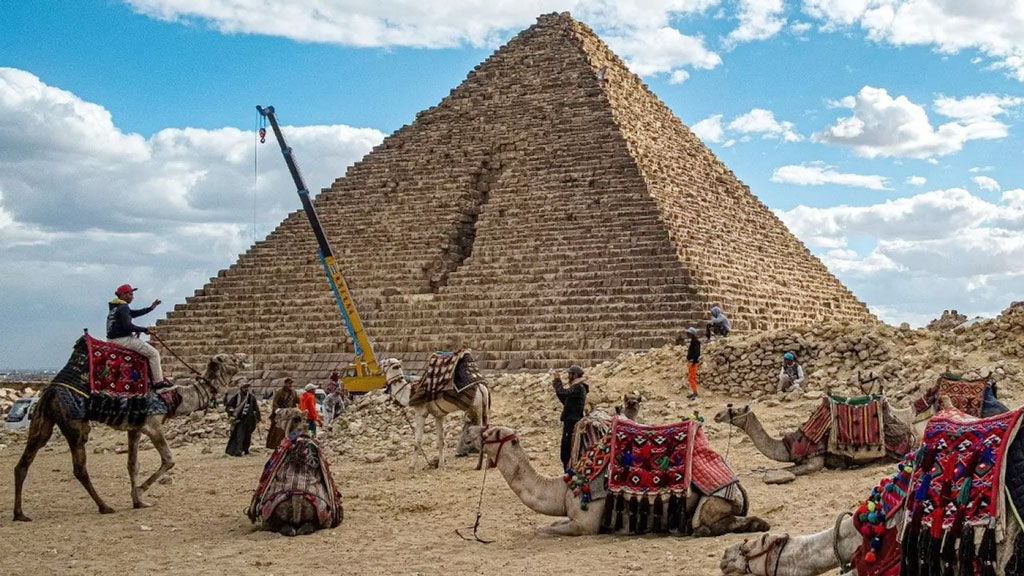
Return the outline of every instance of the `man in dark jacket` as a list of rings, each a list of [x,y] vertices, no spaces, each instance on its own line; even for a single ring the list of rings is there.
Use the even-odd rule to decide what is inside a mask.
[[[249,454],[251,443],[252,434],[261,419],[261,415],[255,395],[251,393],[251,384],[243,379],[239,384],[239,391],[230,397],[225,405],[225,409],[232,422],[231,432],[225,453],[232,456],[240,456]]]
[[[589,386],[583,377],[583,369],[577,365],[573,365],[568,368],[569,385],[566,389],[557,373],[552,384],[557,397],[563,406],[560,420],[563,422],[563,429],[560,455],[563,469],[567,469],[569,464],[573,432],[576,425],[583,416],[586,397],[589,391]]]
[[[147,314],[152,311],[160,304],[162,300],[156,299],[148,308],[131,309],[130,305],[134,298],[134,293],[137,289],[126,283],[118,287],[115,292],[115,298],[108,303],[108,313],[106,324],[107,340],[143,355],[148,359],[154,388],[170,385],[163,375],[160,354],[154,347],[139,338],[140,333],[150,334],[152,327],[141,327],[133,324],[133,318]]]

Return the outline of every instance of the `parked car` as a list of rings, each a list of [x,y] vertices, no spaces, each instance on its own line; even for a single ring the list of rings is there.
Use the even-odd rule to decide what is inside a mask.
[[[38,399],[37,395],[32,397],[22,398],[15,401],[7,415],[5,426],[6,429],[21,429],[29,427],[32,411]]]

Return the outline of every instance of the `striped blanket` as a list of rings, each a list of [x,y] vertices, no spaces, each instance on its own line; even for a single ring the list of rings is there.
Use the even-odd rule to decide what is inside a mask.
[[[336,486],[325,457],[317,440],[305,434],[300,434],[283,440],[267,461],[257,489],[246,513],[253,523],[264,522],[270,518],[279,504],[295,495],[303,497],[316,509],[320,528],[333,528],[340,524],[343,516],[342,497]]]
[[[415,405],[424,403],[447,393],[459,394],[468,388],[484,381],[470,350],[465,348],[454,352],[436,352],[431,355],[426,371],[413,383],[410,395],[410,404]]]
[[[879,396],[848,398],[833,395],[828,399],[830,409],[831,431],[829,439],[829,452],[847,457],[856,462],[874,460],[886,456],[883,413],[883,398]]]

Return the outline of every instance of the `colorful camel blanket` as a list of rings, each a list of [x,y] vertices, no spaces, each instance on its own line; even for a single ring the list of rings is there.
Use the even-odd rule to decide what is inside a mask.
[[[892,476],[884,478],[872,491],[869,497],[853,513],[854,525],[863,537],[862,543],[854,553],[851,563],[859,576],[899,576],[902,556],[902,548],[899,541],[899,529],[891,520],[904,505],[913,469],[913,458],[909,457],[898,464],[896,473]]]
[[[991,384],[988,380],[964,380],[955,374],[947,373],[940,376],[936,385],[929,389],[912,403],[916,414],[920,414],[938,405],[938,401],[941,396],[948,396],[955,408],[969,415],[977,417],[982,416],[986,393]]]
[[[284,439],[268,460],[262,473],[258,487],[246,512],[252,523],[268,521],[278,505],[295,495],[303,497],[316,509],[320,528],[333,528],[341,523],[343,514],[342,497],[336,486],[327,461],[317,440],[305,434],[300,434]]]
[[[139,353],[110,342],[102,341],[86,335],[85,338],[89,356],[90,389],[93,394],[104,394],[120,397],[144,396],[148,392],[149,382],[149,366],[148,359]]]
[[[660,495],[689,495],[691,485],[702,494],[709,495],[739,480],[720,456],[711,449],[699,421],[689,420],[663,426],[646,426],[625,419],[615,418],[611,433],[611,446],[609,458],[608,493],[654,498]]]
[[[929,527],[940,521],[942,529],[950,529],[958,510],[962,510],[963,521],[965,526],[987,526],[992,521],[999,519],[1005,521],[1005,497],[1002,490],[1005,479],[1006,461],[1004,457],[1020,426],[1022,409],[987,418],[975,418],[955,410],[942,411],[930,420],[924,434],[923,452],[934,451],[934,464],[926,470],[924,466],[916,465],[911,480],[911,490],[915,495],[915,505],[923,509],[922,526]]]
[[[436,352],[431,355],[426,371],[413,383],[409,402],[414,405],[431,400],[443,394],[452,392],[459,394],[468,388],[484,381],[470,350],[463,349],[453,352]]]
[[[886,456],[886,448],[884,439],[883,398],[879,396],[848,398],[833,395],[828,398],[830,413],[830,432],[828,449],[830,453],[844,456],[856,462],[874,460]]]

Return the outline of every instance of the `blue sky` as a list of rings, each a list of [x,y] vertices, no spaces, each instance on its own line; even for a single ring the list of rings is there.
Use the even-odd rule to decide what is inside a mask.
[[[994,315],[1024,294],[1024,8],[1021,0],[962,3],[945,0],[654,0],[626,2],[567,0],[420,2],[333,0],[258,1],[250,0],[23,1],[6,7],[0,45],[0,266],[0,369],[59,366],[82,326],[100,334],[112,287],[127,281],[140,286],[139,302],[160,298],[166,303],[147,320],[156,321],[299,206],[276,146],[254,150],[255,104],[275,104],[312,189],[323,188],[381,139],[439,101],[476,65],[542,13],[567,10],[593,27],[651,88],[863,300],[886,321],[920,324],[952,307],[969,314]]]

